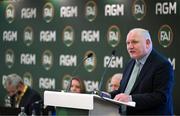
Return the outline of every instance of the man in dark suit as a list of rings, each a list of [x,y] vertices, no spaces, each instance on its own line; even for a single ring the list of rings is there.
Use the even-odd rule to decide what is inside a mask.
[[[35,104],[42,101],[40,94],[35,91],[35,90],[24,84],[24,83],[20,76],[16,74],[11,74],[7,76],[6,76],[5,80],[5,84],[4,84],[6,91],[7,89],[8,95],[9,95],[11,100],[10,99],[11,103],[11,107],[15,107],[18,108],[23,107],[25,108],[25,112],[27,115],[31,115],[33,110],[35,111],[35,114],[40,114],[40,105],[42,104]]]
[[[128,34],[126,41],[128,53],[132,59],[130,60],[124,70],[123,74],[123,78],[121,82],[121,87],[117,90],[112,92],[111,95],[115,100],[127,102],[130,101],[135,101],[136,103],[136,107],[129,107],[121,106],[120,111],[121,113],[126,114],[131,114],[135,115],[140,114],[144,114],[148,115],[152,114],[157,115],[173,115],[173,104],[172,95],[174,79],[174,74],[172,66],[169,61],[153,49],[152,44],[151,38],[149,33],[146,29],[136,28],[131,30]]]

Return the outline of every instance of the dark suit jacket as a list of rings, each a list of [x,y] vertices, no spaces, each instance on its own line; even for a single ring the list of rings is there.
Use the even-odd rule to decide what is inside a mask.
[[[36,106],[35,102],[38,101],[42,100],[40,94],[38,93],[34,90],[28,86],[27,90],[23,96],[20,102],[19,107],[23,107],[21,106],[25,107],[25,110],[26,114],[31,115],[32,113],[33,108],[35,108],[37,114],[39,114],[40,110],[40,105],[42,104],[38,104],[38,106]]]
[[[174,80],[174,76],[173,69],[171,65],[168,60],[163,57],[158,53],[154,50],[152,50],[145,63],[141,70],[141,71],[131,91],[130,95],[132,95],[132,100],[136,102],[136,106],[135,108],[129,107],[127,107],[127,114],[158,114],[162,115],[164,114],[169,115],[173,114],[173,107],[172,92]],[[124,92],[130,76],[134,65],[135,64],[135,60],[131,59],[127,65],[123,73],[123,79],[122,79],[120,88],[116,91],[113,91],[111,94],[113,99],[117,94]]]

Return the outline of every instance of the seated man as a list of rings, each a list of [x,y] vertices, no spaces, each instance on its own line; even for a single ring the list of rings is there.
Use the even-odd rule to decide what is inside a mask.
[[[28,86],[26,85],[25,84],[20,76],[16,74],[11,74],[7,76],[6,75],[4,86],[7,91],[7,92],[10,97],[11,107],[15,107],[18,108],[23,107],[25,108],[25,112],[27,115],[31,115],[32,114],[32,110],[35,110],[36,114],[40,114],[40,105],[42,104],[39,104],[38,106],[34,104],[37,102],[43,101],[42,100],[40,94],[38,93],[34,90]]]
[[[120,82],[122,78],[122,74],[121,73],[117,73],[113,75],[110,82],[110,91],[118,90],[118,89],[120,86]]]

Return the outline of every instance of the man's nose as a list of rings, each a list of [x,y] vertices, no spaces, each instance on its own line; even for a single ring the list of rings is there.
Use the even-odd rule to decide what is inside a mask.
[[[129,43],[128,46],[128,48],[132,49],[133,48],[133,44],[131,43]]]

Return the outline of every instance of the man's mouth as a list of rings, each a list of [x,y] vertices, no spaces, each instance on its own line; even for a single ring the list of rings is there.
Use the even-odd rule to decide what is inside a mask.
[[[133,50],[129,50],[130,55],[131,54],[134,54],[136,52]]]

